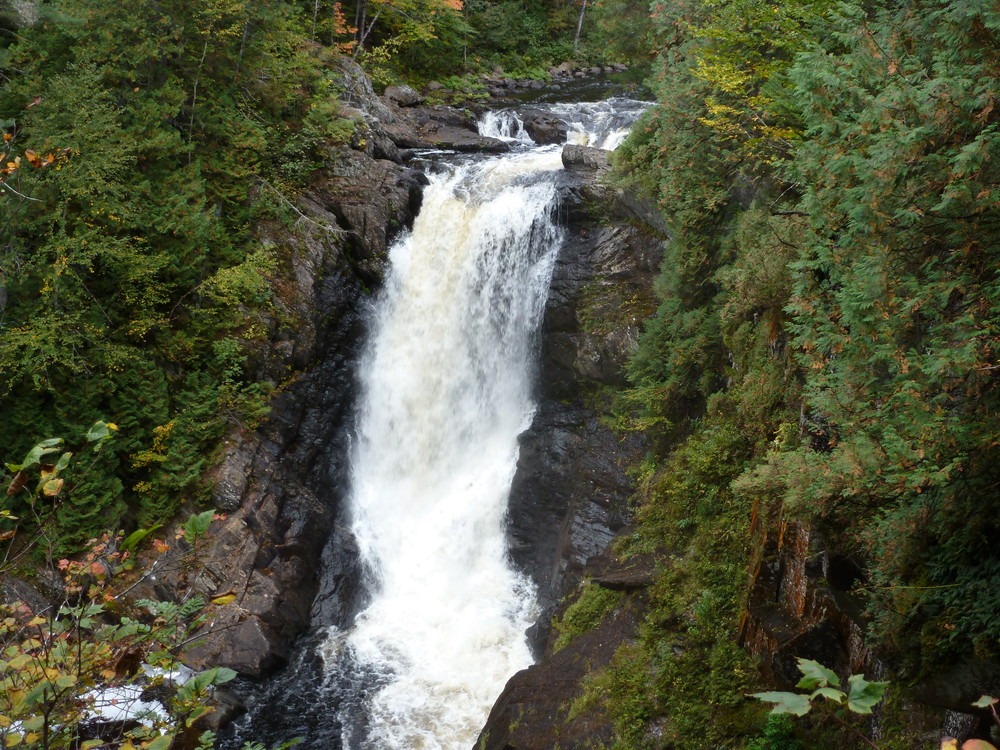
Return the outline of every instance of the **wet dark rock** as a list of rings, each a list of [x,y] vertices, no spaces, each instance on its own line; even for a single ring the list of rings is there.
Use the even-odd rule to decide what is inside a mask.
[[[522,120],[525,130],[535,143],[542,144],[558,144],[565,143],[568,130],[566,123],[548,112],[532,108],[518,109],[518,115]]]
[[[924,676],[914,687],[914,696],[927,704],[967,714],[975,713],[988,721],[990,717],[988,711],[976,711],[971,708],[971,704],[985,694],[996,696],[1000,693],[1000,665],[975,658],[967,658],[949,667],[938,670],[932,674]]]
[[[608,665],[620,646],[638,639],[639,624],[647,605],[646,582],[652,578],[646,573],[632,579],[637,569],[615,571],[616,561],[609,556],[601,561],[605,576],[612,579],[634,581],[623,602],[603,618],[599,625],[577,636],[557,652],[553,651],[551,642],[544,658],[537,664],[519,672],[510,679],[493,707],[475,746],[478,750],[550,750],[555,747],[570,749],[610,746],[615,738],[611,718],[599,707],[590,707],[571,716],[571,707],[582,696],[587,675]],[[589,576],[593,563],[586,568]]]
[[[645,450],[637,435],[623,440],[603,422],[595,408],[602,387],[623,383],[625,362],[636,344],[640,323],[656,305],[652,285],[662,250],[662,237],[636,221],[606,222],[607,216],[596,211],[589,190],[598,190],[593,170],[584,177],[571,174],[564,198],[569,233],[557,260],[547,302],[541,342],[538,408],[531,428],[521,436],[519,461],[510,496],[509,529],[512,559],[536,581],[542,613],[533,641],[539,652],[547,638],[549,618],[564,594],[576,585],[588,560],[604,552],[628,519],[626,502],[633,489],[624,469]]]
[[[392,112],[391,122],[385,123],[385,130],[397,147],[407,149],[435,148],[465,152],[500,153],[509,150],[509,145],[500,140],[479,135],[475,118],[467,111],[443,105],[400,107],[386,101]]]
[[[198,729],[202,731],[206,729],[216,732],[223,727],[227,725],[246,711],[246,705],[233,691],[220,687],[215,687],[212,696],[213,711],[198,721]]]
[[[348,529],[341,525],[336,525],[323,551],[320,568],[326,571],[312,606],[312,622],[343,628],[349,627],[352,616],[361,608],[364,591],[362,584],[362,574],[363,570],[356,541]]]

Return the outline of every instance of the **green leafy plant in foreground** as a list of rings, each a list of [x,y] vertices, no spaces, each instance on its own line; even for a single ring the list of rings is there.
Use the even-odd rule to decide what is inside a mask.
[[[860,674],[850,675],[845,686],[835,672],[813,660],[798,658],[798,669],[803,675],[795,687],[811,692],[799,693],[776,691],[754,693],[751,697],[774,704],[771,714],[790,714],[803,717],[814,708],[814,701],[821,698],[839,706],[831,715],[839,723],[874,747],[864,734],[847,722],[845,714],[870,715],[873,709],[883,698],[888,682],[870,681]]]
[[[223,667],[209,668],[180,681],[180,655],[203,621],[206,601],[189,590],[177,602],[142,599],[130,604],[126,596],[143,570],[136,570],[134,551],[150,530],[123,540],[122,534],[107,533],[91,541],[87,552],[74,559],[62,559],[55,566],[63,578],[50,601],[0,601],[0,745],[5,748],[72,749],[87,750],[111,746],[127,750],[165,750],[169,747],[211,747],[214,738],[196,723],[214,710],[214,688],[235,678],[237,672]],[[0,508],[0,521],[6,529],[0,536],[0,578],[7,576],[40,544],[65,492],[63,475],[77,470],[77,481],[94,469],[79,460],[100,449],[118,429],[114,424],[98,421],[87,432],[84,439],[92,446],[88,453],[65,451],[63,438],[50,438],[37,443],[19,464],[5,464],[11,475],[5,478],[8,502],[16,499],[32,513],[32,523],[23,529],[9,509]],[[182,564],[197,564],[195,543],[208,532],[214,513],[209,511],[190,516],[181,533],[189,547]],[[162,686],[169,688],[159,700],[160,709],[148,707],[141,695]],[[163,554],[168,545],[155,539],[152,550]],[[130,711],[127,719],[105,718],[106,708],[113,716]]]
[[[751,696],[759,700],[776,704],[771,713],[778,714],[786,713],[804,717],[813,707],[813,700],[820,697],[838,704],[844,705],[848,711],[858,714],[871,714],[874,707],[880,702],[889,683],[869,681],[859,674],[852,675],[848,678],[846,692],[834,686],[841,686],[840,678],[830,669],[813,660],[798,658],[798,669],[804,675],[795,687],[813,691],[809,693],[796,693],[775,691],[756,693]]]

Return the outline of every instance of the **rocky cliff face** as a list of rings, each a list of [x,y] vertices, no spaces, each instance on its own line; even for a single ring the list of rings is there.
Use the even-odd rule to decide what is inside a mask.
[[[626,605],[566,648],[554,653],[550,621],[564,597],[585,578],[641,598],[652,572],[634,561],[623,566],[608,549],[628,520],[627,501],[632,489],[624,469],[642,455],[643,444],[635,437],[623,441],[603,420],[609,388],[623,384],[624,368],[642,322],[656,303],[651,285],[659,264],[664,234],[644,221],[624,196],[599,182],[607,167],[607,153],[580,146],[566,146],[562,154],[569,178],[565,205],[570,232],[556,266],[543,329],[539,405],[532,428],[522,436],[521,454],[509,504],[513,560],[534,575],[543,612],[533,637],[540,663],[512,677],[494,708],[476,746],[482,749],[576,747],[597,741],[611,730],[605,717],[590,715],[568,719],[568,712],[586,674],[608,662],[621,642],[635,636],[640,608]]]
[[[543,648],[551,615],[561,596],[577,582],[587,559],[602,552],[627,519],[626,501],[632,489],[624,469],[641,455],[642,445],[634,438],[624,441],[601,420],[606,388],[623,384],[623,368],[635,342],[640,323],[654,303],[652,283],[661,255],[662,237],[631,213],[610,189],[600,186],[599,177],[607,167],[607,152],[580,146],[566,146],[563,151],[567,174],[564,203],[569,234],[557,260],[544,318],[539,375],[540,391],[537,411],[531,428],[522,436],[520,457],[509,504],[511,547],[514,561],[535,578],[543,613],[534,637],[536,650]]]

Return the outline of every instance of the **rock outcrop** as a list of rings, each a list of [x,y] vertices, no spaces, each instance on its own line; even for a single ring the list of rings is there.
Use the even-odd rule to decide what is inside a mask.
[[[550,619],[564,593],[572,589],[583,576],[586,563],[605,552],[612,538],[627,522],[626,502],[632,488],[624,469],[641,455],[643,447],[639,438],[622,439],[601,420],[600,406],[603,389],[623,383],[625,363],[634,346],[641,322],[655,303],[651,284],[660,260],[663,237],[635,217],[610,189],[596,183],[597,169],[586,173],[568,173],[564,204],[569,232],[556,264],[543,326],[539,404],[532,427],[521,437],[521,451],[510,499],[510,529],[512,556],[516,563],[534,576],[543,612],[533,637],[536,651],[545,651]],[[564,657],[553,667],[547,663],[535,668],[530,678],[517,677],[511,685],[524,685],[562,664]],[[530,690],[525,695],[506,698],[510,710],[529,710],[523,703]],[[593,207],[601,205],[606,212],[599,216]]]
[[[443,105],[401,107],[390,101],[386,102],[392,112],[392,120],[384,124],[386,131],[397,146],[407,149],[438,149],[465,152],[500,153],[509,150],[509,145],[503,141],[478,134],[475,118],[470,112]]]
[[[544,110],[532,107],[518,108],[518,114],[522,121],[525,130],[535,143],[543,145],[565,143],[568,131],[567,123]]]
[[[636,639],[646,604],[645,590],[653,581],[652,560],[642,559],[623,563],[608,552],[590,559],[587,568],[588,577],[594,584],[626,593],[619,604],[604,616],[596,626],[579,635],[557,651],[549,644],[543,660],[511,677],[494,706],[476,745],[477,750],[550,750],[554,748],[587,748],[613,744],[614,737],[611,719],[598,707],[589,706],[584,710],[574,711],[574,703],[581,697],[584,678],[608,665],[621,645]]]
[[[609,544],[628,522],[627,500],[633,490],[624,468],[641,456],[644,446],[635,436],[624,440],[602,421],[602,395],[608,387],[624,383],[624,366],[635,344],[640,324],[656,304],[652,288],[665,236],[642,220],[619,192],[601,184],[599,178],[607,169],[607,152],[580,146],[565,146],[562,154],[567,173],[565,204],[569,234],[557,261],[543,325],[540,373],[541,393],[533,425],[521,438],[521,452],[510,500],[512,555],[515,562],[534,575],[542,611],[533,637],[539,663],[513,676],[492,711],[476,747],[485,750],[538,750],[555,747],[581,747],[611,738],[609,718],[589,711],[570,718],[571,703],[579,696],[584,675],[607,664],[620,644],[636,637],[646,587],[652,580],[651,569],[638,570],[634,563],[622,564],[609,551]],[[555,653],[549,624],[564,597],[584,578],[627,593],[624,603],[592,629]]]

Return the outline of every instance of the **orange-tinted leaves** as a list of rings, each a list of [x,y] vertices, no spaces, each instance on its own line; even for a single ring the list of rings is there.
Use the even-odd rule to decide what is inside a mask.
[[[16,473],[7,489],[7,495],[10,496],[14,495],[25,487],[28,481],[29,476],[26,471],[21,470]]]

